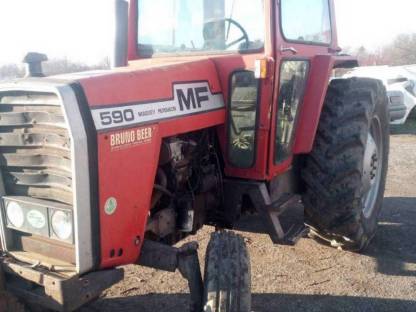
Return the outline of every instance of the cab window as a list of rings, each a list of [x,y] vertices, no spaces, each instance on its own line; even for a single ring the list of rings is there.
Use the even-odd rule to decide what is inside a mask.
[[[264,0],[138,0],[138,46],[140,55],[149,57],[155,54],[185,54],[232,51],[249,51],[262,49],[264,45],[265,30],[264,13]]]
[[[254,72],[250,71],[236,71],[231,78],[231,83],[229,109],[228,136],[228,159],[231,164],[236,167],[245,169],[250,168],[254,165],[256,150],[256,137],[257,119],[259,95],[259,80],[255,78]]]
[[[281,0],[281,25],[283,34],[286,40],[304,43],[317,44],[322,44],[327,45],[331,43],[331,30],[330,9],[328,0]]]
[[[282,62],[280,76],[280,86],[278,104],[278,112],[277,116],[275,161],[276,164],[280,163],[287,159],[292,153],[296,125],[300,107],[302,102],[307,80],[309,68],[309,62],[304,60],[287,60]]]

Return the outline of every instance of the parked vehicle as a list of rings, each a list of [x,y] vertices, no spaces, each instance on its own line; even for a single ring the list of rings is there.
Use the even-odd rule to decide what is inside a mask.
[[[386,87],[389,100],[389,108],[391,124],[399,125],[400,124],[404,124],[407,120],[409,116],[416,108],[416,71],[414,66],[393,67],[387,66],[372,66],[368,67],[361,67],[354,69],[345,75],[345,78],[358,77],[367,77],[381,80]]]
[[[0,265],[7,289],[26,301],[59,311],[72,311],[98,297],[100,293],[123,278],[122,265],[136,264],[173,272],[178,270],[189,282],[192,311],[251,312],[251,283],[249,255],[242,237],[230,231],[243,213],[256,211],[264,218],[264,226],[275,244],[294,244],[307,230],[337,247],[357,251],[366,247],[375,234],[384,194],[389,152],[389,122],[386,91],[381,81],[366,78],[330,79],[332,69],[358,67],[354,57],[342,56],[338,47],[333,0],[254,0],[250,1],[224,0],[156,0],[117,0],[117,36],[113,70],[42,78],[41,62],[46,58],[41,54],[27,56],[28,78],[0,85],[1,246]],[[195,241],[178,248],[175,244],[198,231],[204,225],[216,226],[206,253],[204,279],[201,274]],[[305,223],[284,225],[280,221],[281,215],[299,204],[301,198],[305,208]]]

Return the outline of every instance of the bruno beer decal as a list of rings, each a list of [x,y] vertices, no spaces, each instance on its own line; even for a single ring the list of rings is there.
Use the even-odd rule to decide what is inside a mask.
[[[145,144],[150,143],[152,140],[155,127],[146,127],[132,130],[121,130],[118,132],[109,135],[110,146],[112,151],[116,150],[125,149],[125,148]]]
[[[221,93],[213,94],[209,87],[208,82],[196,82],[192,83],[177,83],[173,85],[173,99],[154,101],[149,102],[123,105],[99,108],[94,108],[91,110],[95,125],[97,130],[108,130],[156,122],[161,120],[202,113],[215,110],[221,109],[225,107],[222,94]]]

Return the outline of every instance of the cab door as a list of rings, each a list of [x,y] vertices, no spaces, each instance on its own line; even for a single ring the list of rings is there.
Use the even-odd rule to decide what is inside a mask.
[[[242,26],[250,39],[250,44],[254,47],[245,51],[241,50],[236,53],[231,53],[224,55],[213,56],[212,59],[216,64],[227,108],[226,125],[218,130],[224,156],[225,168],[225,175],[229,177],[256,180],[266,180],[268,166],[271,105],[274,87],[274,65],[269,72],[267,79],[260,79],[257,74],[258,65],[260,61],[274,63],[273,26],[274,4],[275,0],[229,0],[227,2],[230,8],[234,7],[232,19]],[[234,22],[232,26],[236,30]],[[211,0],[207,2],[216,2]]]
[[[326,0],[279,0],[275,2],[276,18],[276,70],[276,77],[275,81],[271,123],[269,165],[269,176],[272,178],[290,169],[293,161],[293,151],[299,117],[303,107],[307,87],[314,78],[311,74],[314,57],[321,55],[328,55],[335,52],[336,38],[334,34],[335,24],[332,23],[331,12],[333,12],[332,1]]]

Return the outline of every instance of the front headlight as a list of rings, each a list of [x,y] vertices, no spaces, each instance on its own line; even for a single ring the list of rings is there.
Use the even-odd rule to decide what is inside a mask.
[[[23,210],[21,206],[16,202],[12,201],[9,201],[7,205],[6,209],[8,221],[9,221],[11,225],[17,228],[21,228],[24,224],[25,219]]]
[[[72,218],[70,213],[67,213],[59,210],[54,212],[51,219],[51,223],[52,229],[54,233],[59,239],[63,240],[67,240],[71,237],[72,233]]]

